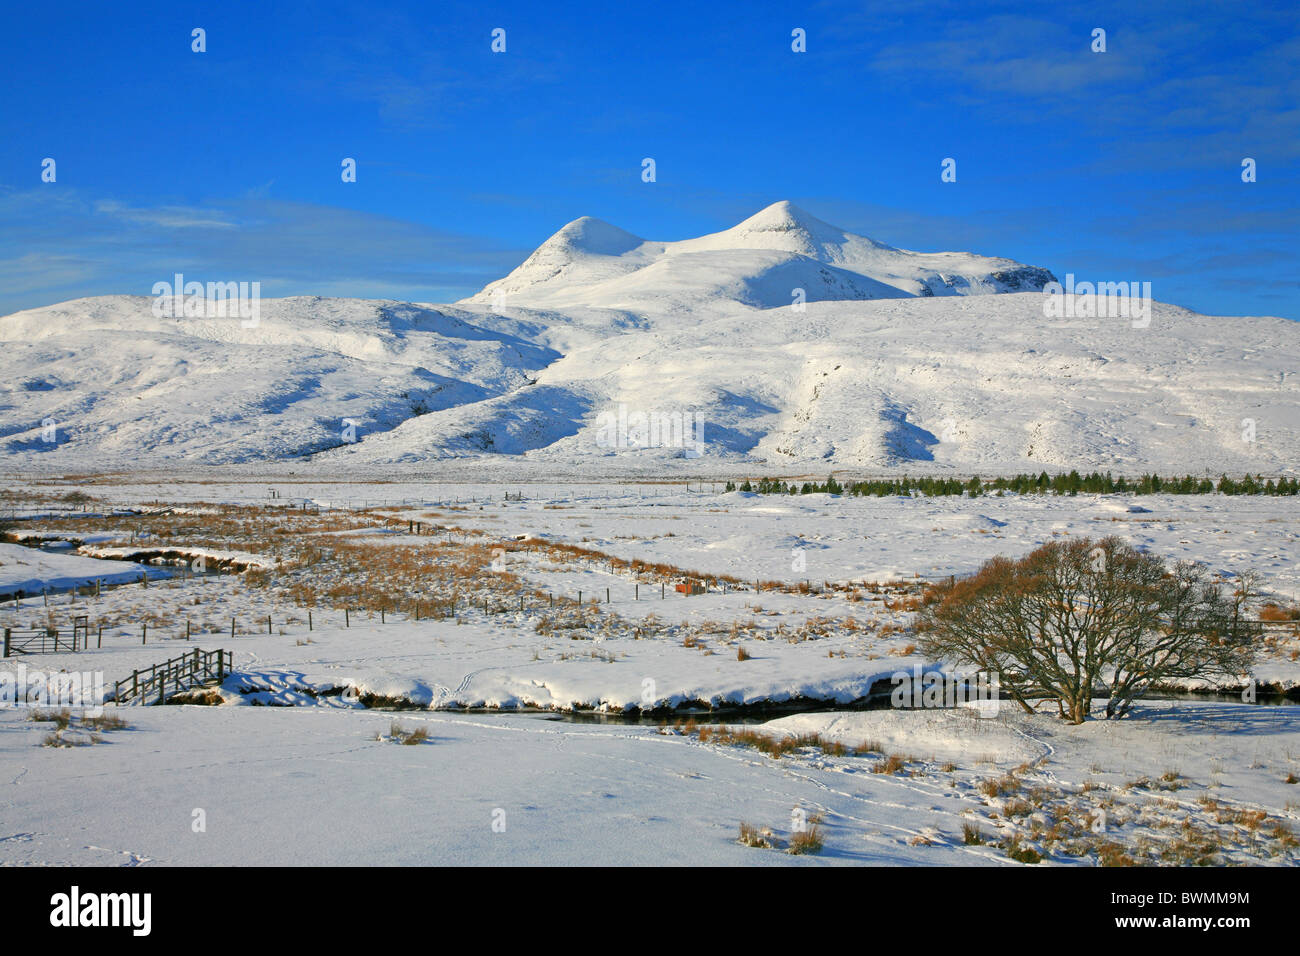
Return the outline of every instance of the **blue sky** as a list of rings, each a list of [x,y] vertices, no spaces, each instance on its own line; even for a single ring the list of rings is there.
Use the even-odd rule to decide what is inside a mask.
[[[0,112],[0,314],[83,295],[148,292],[177,271],[194,280],[261,280],[263,295],[318,294],[447,301],[467,295],[512,268],[565,221],[592,214],[649,239],[678,239],[726,228],[771,202],[788,198],[826,221],[897,246],[1006,256],[1085,279],[1151,281],[1155,298],[1214,314],[1274,314],[1300,319],[1300,13],[1294,2],[1145,4],[859,3],[439,3],[307,3],[9,5],[0,50],[6,102]],[[357,159],[357,183],[340,181],[342,157]],[[944,157],[957,159],[957,183],[939,179]],[[1258,182],[1241,182],[1242,158],[1256,159]],[[1095,27],[1106,29],[1107,53],[1089,50]],[[807,32],[807,53],[791,52],[791,30]],[[194,27],[206,29],[207,52],[190,51]],[[642,158],[657,162],[657,182],[641,182]],[[506,29],[506,53],[489,50],[495,27]],[[45,156],[57,161],[55,183],[40,181]]]

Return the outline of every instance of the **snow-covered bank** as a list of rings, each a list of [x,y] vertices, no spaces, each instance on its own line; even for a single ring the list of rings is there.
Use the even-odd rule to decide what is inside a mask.
[[[157,569],[134,563],[45,550],[0,542],[0,595],[11,596],[21,592],[27,595],[40,595],[43,589],[59,591],[74,587],[84,587],[97,581],[107,585],[139,581],[142,575],[161,576]]]
[[[79,548],[81,552],[96,558],[141,561],[166,560],[197,564],[203,567],[239,570],[272,566],[273,562],[250,552],[186,546],[174,546],[159,542],[149,544],[126,546],[118,546],[87,544]]]

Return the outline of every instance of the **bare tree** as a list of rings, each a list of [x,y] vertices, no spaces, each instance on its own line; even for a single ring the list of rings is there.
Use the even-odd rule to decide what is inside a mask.
[[[62,496],[61,501],[72,506],[83,506],[93,500],[91,496],[79,490],[73,490]]]
[[[987,562],[975,576],[940,588],[920,614],[921,647],[928,656],[997,673],[1002,688],[1028,712],[1033,698],[1055,697],[1061,715],[1076,725],[1089,715],[1094,694],[1104,693],[1108,718],[1126,715],[1135,701],[1154,686],[1179,678],[1239,678],[1249,674],[1261,628],[1243,613],[1254,592],[1254,575],[1243,575],[1235,590],[1211,579],[1203,567],[1182,562],[1169,569],[1157,557],[1138,551],[1116,536],[1096,541],[1086,538],[1049,542],[1017,561],[1000,556]]]

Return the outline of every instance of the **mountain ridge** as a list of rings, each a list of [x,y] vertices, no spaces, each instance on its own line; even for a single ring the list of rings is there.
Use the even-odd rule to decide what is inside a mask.
[[[902,249],[834,227],[784,199],[769,205],[731,228],[694,238],[670,242],[647,241],[602,220],[584,217],[565,224],[518,267],[462,302],[507,302],[548,307],[601,304],[635,309],[644,301],[625,287],[637,285],[636,273],[684,256],[716,258],[722,286],[747,270],[742,252],[765,253],[768,269],[778,266],[793,280],[805,282],[748,304],[764,309],[791,303],[796,288],[802,289],[806,299],[828,300],[853,283],[819,284],[823,266],[855,276],[872,295],[844,294],[843,298],[988,294],[1039,290],[1056,278],[1049,270],[1005,259],[960,252],[921,253]],[[719,284],[700,276],[682,291],[703,302],[723,295]],[[772,254],[788,257],[781,263],[771,261]]]
[[[1300,324],[1274,318],[1210,317],[1156,302],[1143,322],[1086,315],[1048,318],[1039,267],[964,253],[914,253],[845,232],[787,203],[776,203],[723,232],[672,243],[653,242],[589,216],[564,225],[514,271],[466,300],[448,305],[308,296],[262,300],[260,322],[248,327],[235,318],[161,317],[148,296],[99,296],[0,317],[0,460],[25,467],[101,469],[303,461],[344,470],[507,461],[556,473],[688,471],[766,467],[788,472],[834,468],[972,473],[1055,470],[1295,472],[1300,455]]]

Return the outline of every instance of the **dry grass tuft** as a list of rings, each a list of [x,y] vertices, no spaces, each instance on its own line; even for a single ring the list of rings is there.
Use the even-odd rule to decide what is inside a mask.
[[[1270,622],[1281,622],[1300,621],[1300,605],[1284,606],[1271,602],[1265,604],[1260,608],[1259,615],[1260,620]]]
[[[1004,846],[1008,857],[1018,862],[1028,864],[1037,864],[1044,859],[1043,855],[1036,849],[1023,843],[1021,837],[1017,834],[1005,841]]]
[[[432,741],[427,727],[423,726],[415,728],[406,728],[397,721],[391,721],[387,739],[377,734],[375,739],[385,739],[403,745],[416,745]]]
[[[835,757],[858,756],[865,752],[847,747],[839,741],[831,740],[815,733],[775,736],[744,727],[733,728],[725,726],[695,728],[693,721],[683,729],[684,733],[696,733],[700,742],[752,747],[769,756],[776,758],[807,748],[817,748],[824,754]]]
[[[989,778],[981,781],[978,786],[979,791],[987,797],[992,798],[1011,794],[1019,791],[1021,783],[1013,774],[1006,774],[999,778]]]
[[[825,846],[820,827],[814,823],[808,826],[803,830],[792,833],[786,853],[793,855],[819,854]]]
[[[56,730],[46,735],[42,741],[42,746],[54,748],[64,748],[87,745],[90,742],[76,737],[64,737],[61,731]]]
[[[772,848],[773,844],[768,835],[769,831],[765,828],[761,830],[752,824],[742,821],[739,825],[739,833],[738,842],[743,845],[756,848]]]
[[[126,729],[130,726],[125,719],[119,716],[107,714],[95,717],[87,717],[82,719],[82,725],[95,731],[108,731]]]
[[[34,722],[52,722],[56,724],[56,731],[61,731],[67,729],[70,723],[72,718],[69,710],[65,709],[59,711],[54,711],[34,710],[28,719]]]
[[[1095,845],[1099,865],[1105,867],[1131,867],[1139,865],[1135,859],[1127,853],[1123,846],[1111,840],[1100,840]]]
[[[879,774],[894,774],[905,768],[908,762],[908,758],[902,754],[896,753],[891,753],[883,760],[878,762],[871,767],[871,772]]]

